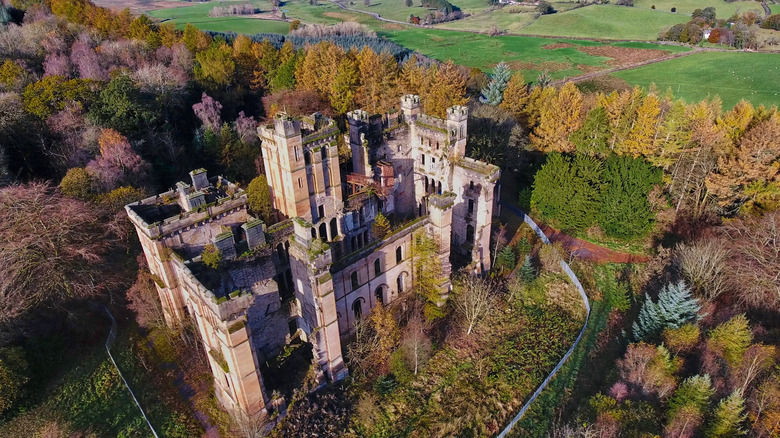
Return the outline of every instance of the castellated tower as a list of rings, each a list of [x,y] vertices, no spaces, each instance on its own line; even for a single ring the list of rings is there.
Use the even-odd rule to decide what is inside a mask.
[[[189,319],[198,327],[201,346],[213,373],[216,396],[229,411],[253,414],[283,408],[284,402],[269,395],[282,388],[278,379],[303,374],[291,368],[307,361],[286,360],[278,353],[289,350],[312,360],[320,383],[341,379],[348,373],[342,352],[355,336],[355,324],[377,306],[391,306],[412,290],[414,267],[411,248],[416,234],[427,233],[438,245],[436,257],[443,269],[439,285],[442,306],[448,297],[451,271],[464,267],[477,274],[490,269],[490,236],[493,217],[497,214],[500,170],[492,165],[465,157],[468,110],[460,106],[449,108],[444,119],[423,114],[419,95],[402,97],[399,110],[376,116],[357,109],[347,114],[353,172],[340,174],[336,122],[316,114],[300,118],[278,113],[271,122],[258,127],[267,178],[273,200],[275,224],[266,224],[248,214],[246,195],[239,187],[220,177],[210,178],[204,168],[190,172],[190,182],[179,182],[174,189],[126,206],[127,214],[135,227],[157,289],[167,323],[173,327]],[[208,244],[219,250],[220,263],[206,265],[201,255]],[[390,229],[379,232],[372,227],[380,211],[391,223]],[[280,368],[268,374],[270,364]]]

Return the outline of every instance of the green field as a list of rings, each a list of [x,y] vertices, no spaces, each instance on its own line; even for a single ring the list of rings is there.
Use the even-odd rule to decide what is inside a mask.
[[[743,98],[755,104],[780,105],[780,55],[772,54],[736,52],[734,53],[703,53],[658,63],[635,69],[616,73],[613,75],[632,84],[648,87],[653,83],[662,91],[670,88],[674,95],[691,102],[718,95],[722,100],[725,108],[729,108]]]
[[[510,33],[520,33],[524,27],[530,24],[534,21],[534,12],[512,13],[498,10],[487,13],[478,14],[459,20],[439,24],[435,26],[436,28],[457,30],[471,30],[481,32],[485,32],[495,25],[502,31]],[[532,10],[534,8],[527,8]]]
[[[157,10],[148,12],[149,16],[162,20],[166,20],[175,23],[177,27],[182,28],[189,23],[203,30],[220,31],[228,31],[251,34],[264,32],[279,33],[287,33],[289,29],[289,22],[240,17],[209,17],[208,15],[212,8],[231,4],[244,4],[248,1],[229,1],[227,2],[214,2],[200,3],[189,6]],[[252,1],[251,3],[259,8],[268,8],[269,3],[264,1]]]
[[[457,64],[489,70],[500,61],[523,63],[532,63],[537,65],[523,65],[527,79],[533,79],[543,70],[549,70],[554,79],[573,76],[583,73],[576,66],[581,64],[591,66],[604,66],[608,58],[590,55],[577,50],[577,46],[599,46],[605,44],[591,41],[512,36],[490,37],[483,35],[428,29],[410,29],[401,31],[390,32],[383,35],[400,44],[428,56],[441,60],[451,59]],[[649,43],[617,43],[616,46],[624,46],[636,48],[650,48],[674,51],[686,51],[690,49],[677,46],[661,46]],[[542,47],[559,42],[570,43],[573,47],[550,50]],[[558,69],[553,69],[550,63],[558,63]]]
[[[634,0],[634,8],[650,9],[654,4],[657,11],[661,11],[670,12],[672,7],[676,8],[677,13],[682,14],[691,15],[696,8],[703,9],[707,7],[714,7],[718,18],[727,19],[736,12],[743,13],[751,10],[760,11],[763,17],[763,10],[759,2],[750,0],[746,1],[741,1],[727,2],[723,0]]]
[[[656,40],[659,32],[678,23],[683,23],[689,21],[690,17],[658,11],[609,5],[593,5],[565,12],[542,16],[533,23],[523,29],[523,33],[537,35],[544,35],[612,39],[625,39]]]

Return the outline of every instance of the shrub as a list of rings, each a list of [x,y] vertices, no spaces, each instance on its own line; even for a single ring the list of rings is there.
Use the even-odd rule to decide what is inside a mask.
[[[719,325],[709,333],[707,345],[714,350],[720,352],[730,366],[735,367],[741,363],[743,355],[750,345],[752,338],[752,334],[747,320],[744,315],[737,315],[726,322]]]
[[[201,255],[202,262],[212,269],[216,269],[219,265],[222,259],[222,254],[220,250],[216,248],[213,244],[209,244],[205,246],[203,251]]]
[[[690,351],[697,344],[700,334],[701,333],[697,325],[688,323],[678,328],[666,328],[662,333],[662,337],[666,346],[676,353],[687,351]]]
[[[95,195],[93,189],[96,180],[87,172],[85,168],[80,167],[76,167],[68,170],[66,174],[61,181],[59,187],[63,194],[69,197],[84,201],[88,201],[94,198]]]

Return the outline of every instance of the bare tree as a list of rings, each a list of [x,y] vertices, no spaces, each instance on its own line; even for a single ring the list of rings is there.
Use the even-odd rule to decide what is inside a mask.
[[[235,408],[233,414],[233,428],[241,438],[259,438],[267,436],[272,428],[272,426],[269,421],[268,415],[264,412],[250,415],[240,408]]]
[[[456,289],[453,294],[453,302],[456,312],[466,319],[467,327],[466,335],[469,335],[490,310],[494,307],[496,291],[497,291],[496,285],[490,280],[468,274],[464,274],[458,279]]]
[[[697,295],[702,296],[709,300],[713,300],[726,290],[728,286],[726,270],[726,263],[730,253],[723,240],[712,238],[703,238],[689,245],[683,244],[678,245],[676,249],[676,262],[682,272],[694,288]]]
[[[417,375],[420,366],[424,364],[430,358],[431,348],[430,340],[425,332],[427,325],[421,311],[415,309],[406,324],[402,340],[402,344],[405,354],[407,360],[413,368],[414,374]]]
[[[759,218],[754,218],[746,220],[738,220],[726,226],[723,233],[728,237],[735,256],[728,258],[729,278],[735,291],[739,291],[738,300],[744,305],[752,308],[774,310],[780,309],[780,211],[776,211]]]
[[[105,257],[113,241],[95,208],[83,202],[61,196],[46,184],[35,183],[4,188],[0,192],[0,287],[0,326],[10,323],[15,318],[37,306],[58,306],[69,300],[91,296],[100,293],[111,280],[109,261]]]

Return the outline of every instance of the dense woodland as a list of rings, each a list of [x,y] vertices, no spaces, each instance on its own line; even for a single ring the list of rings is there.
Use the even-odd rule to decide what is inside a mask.
[[[637,253],[636,263],[621,264],[583,258],[565,245],[542,245],[528,227],[497,224],[492,248],[496,269],[484,280],[458,274],[449,304],[436,307],[435,244],[421,235],[414,240],[414,292],[398,306],[378,307],[361,323],[348,355],[351,379],[312,394],[311,369],[299,389],[281,388],[288,412],[273,433],[282,436],[335,433],[362,436],[490,436],[500,431],[570,345],[585,318],[578,294],[556,263],[560,256],[569,260],[588,293],[594,310],[581,346],[518,428],[518,436],[778,436],[780,432],[780,379],[777,346],[780,306],[780,112],[743,102],[725,110],[717,99],[683,103],[661,89],[590,92],[572,83],[553,88],[545,75],[530,82],[501,63],[492,74],[426,59],[362,31],[313,29],[294,36],[213,34],[188,26],[183,31],[77,0],[13,1],[0,10],[0,242],[0,326],[0,428],[10,434],[33,431],[41,436],[146,436],[146,426],[103,355],[108,326],[103,304],[119,317],[121,363],[164,436],[193,436],[209,425],[194,419],[193,410],[203,413],[227,435],[258,436],[269,419],[228,419],[209,394],[209,373],[191,327],[172,331],[163,324],[155,289],[122,205],[167,188],[196,166],[248,186],[251,209],[270,222],[272,215],[264,191],[257,125],[280,110],[296,115],[320,112],[334,117],[343,129],[345,112],[359,107],[373,113],[394,111],[403,93],[420,93],[425,112],[441,116],[451,104],[470,105],[468,155],[500,165],[511,190],[507,203],[518,205],[542,223],[602,246]],[[392,232],[393,219],[376,221],[374,235]],[[181,377],[199,395],[186,397],[173,382]],[[589,366],[605,370],[600,376],[576,372]]]

